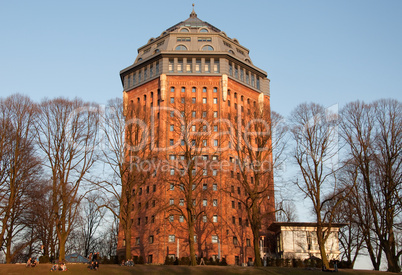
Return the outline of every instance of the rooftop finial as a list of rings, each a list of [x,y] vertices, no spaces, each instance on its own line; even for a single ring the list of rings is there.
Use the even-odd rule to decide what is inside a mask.
[[[195,4],[193,3],[192,5],[193,9],[190,15],[190,17],[197,17],[197,14],[195,13],[194,8]]]

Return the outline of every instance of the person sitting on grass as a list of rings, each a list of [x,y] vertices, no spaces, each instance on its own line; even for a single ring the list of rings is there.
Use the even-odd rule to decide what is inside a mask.
[[[36,265],[36,260],[35,259],[31,259],[31,267],[35,267]]]
[[[67,271],[67,268],[64,262],[62,262],[59,268],[60,271]]]
[[[26,265],[26,267],[30,267],[31,265],[32,258],[30,257],[27,262]]]
[[[54,264],[51,269],[50,271],[57,271],[59,267],[58,266],[57,264]]]

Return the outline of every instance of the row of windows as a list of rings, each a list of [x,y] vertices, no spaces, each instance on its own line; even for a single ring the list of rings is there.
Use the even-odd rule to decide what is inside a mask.
[[[136,85],[154,77],[155,76],[159,75],[160,72],[159,67],[159,61],[157,61],[143,68],[142,68],[135,72],[126,76],[125,77],[125,83],[124,83],[126,88]]]
[[[147,224],[149,223],[147,222],[154,223],[155,223],[155,217],[153,214],[150,218],[150,219],[147,217],[144,218],[144,223]],[[137,221],[137,225],[140,226],[141,224],[141,218],[138,218]],[[132,222],[134,221],[132,220],[131,220]]]
[[[260,77],[244,69],[236,64],[230,62],[229,65],[229,75],[251,86],[260,90]]]
[[[218,147],[219,145],[219,141],[218,139],[214,139],[212,142],[214,147]],[[174,146],[175,144],[175,143],[174,139],[170,139],[169,142],[169,146]],[[190,145],[194,147],[197,146],[196,141],[192,139]],[[181,146],[185,146],[186,144],[185,140],[181,139],[183,140],[180,140],[180,144]],[[203,146],[207,146],[207,140],[203,140],[202,142]],[[229,143],[230,144],[231,144],[230,140]],[[230,146],[229,146],[230,148],[232,147]]]
[[[202,202],[202,206],[206,207],[207,205],[208,207],[208,199],[203,199]],[[212,202],[212,206],[217,207],[218,205],[218,201],[217,199],[213,199]],[[184,206],[185,200],[183,199],[179,199],[179,206]],[[172,198],[169,201],[170,206],[175,204],[175,200],[176,199]],[[197,201],[193,201],[193,204],[197,203],[195,202]],[[194,187],[193,191],[195,189]]]
[[[171,243],[175,243],[176,239],[174,234],[168,236],[168,242]],[[211,238],[211,243],[218,243],[219,241],[219,239],[217,235],[212,235]],[[148,238],[148,242],[149,244],[153,244],[154,242],[154,237],[155,236],[151,235]],[[234,245],[239,245],[239,243],[238,238],[234,236],[232,240]],[[246,241],[246,246],[249,247],[251,246],[251,240],[247,238]],[[136,245],[140,245],[140,237],[137,237],[136,240]],[[194,243],[197,243],[197,235],[194,235]]]
[[[190,129],[188,129],[192,132],[207,132],[210,130],[212,130],[206,125],[202,125],[202,128],[199,128],[197,129],[196,125],[192,125]],[[213,129],[212,127],[213,132],[217,132],[218,130],[218,125],[213,125]],[[175,127],[172,123],[169,128],[170,132],[174,132],[174,129]],[[207,145],[207,141],[205,138],[203,141],[202,139],[202,143],[205,147]],[[217,115],[217,111],[214,111],[213,113],[213,117],[216,118],[218,114]],[[206,117],[206,112],[203,112],[202,118]],[[181,131],[184,132],[185,130],[184,126],[182,126]],[[196,145],[195,143],[192,145]],[[177,128],[179,128],[178,126]],[[180,131],[179,129],[178,131]]]
[[[191,89],[192,93],[196,93],[197,92],[197,88],[196,87],[192,87]],[[170,89],[170,90],[173,94],[176,90],[175,87],[172,86]],[[203,93],[207,93],[207,87],[202,87],[202,91]],[[218,88],[217,87],[213,87],[213,93],[217,93],[218,92]],[[181,92],[184,93],[186,92],[186,88],[185,87],[181,87]]]
[[[210,158],[209,157],[208,155],[201,155],[203,156],[199,156],[199,158],[205,161],[206,161]],[[170,156],[169,154],[169,159],[172,160],[176,160],[176,155],[171,154]],[[218,156],[217,155],[213,155],[212,158],[212,160],[216,161],[218,160]],[[183,160],[185,160],[185,156],[184,155],[180,155],[178,158],[178,159]]]
[[[176,52],[177,51],[187,51],[188,49],[186,45],[180,44],[175,47]],[[203,51],[214,51],[214,48],[210,45],[205,45],[200,49]]]
[[[143,190],[141,186],[138,190],[138,195],[142,195]],[[146,186],[146,188],[145,189],[147,194],[151,193],[150,192],[150,186]],[[152,191],[155,192],[156,192],[156,185],[153,185],[152,187]],[[135,189],[133,189],[133,195],[135,195]],[[156,176],[156,171],[153,172],[154,176]]]
[[[184,33],[189,33],[190,31],[188,28],[184,27],[180,29],[179,32]],[[200,31],[198,32],[203,33],[207,33],[210,31],[206,28],[202,28],[198,30]]]
[[[213,215],[212,217],[212,221],[213,223],[217,223],[218,221],[218,215]],[[202,222],[207,223],[208,221],[207,215],[203,215],[202,220]],[[168,219],[170,223],[171,222],[174,222],[174,215],[169,215]],[[184,222],[184,216],[180,215],[178,218],[178,220],[180,223]]]
[[[220,73],[220,65],[218,59],[200,58],[179,58],[175,59],[171,58],[169,60],[169,64],[168,68],[170,73],[176,72],[181,73],[193,73],[191,72],[200,73]]]
[[[202,103],[205,104],[207,104],[207,98],[205,97],[202,98]],[[170,103],[175,103],[175,97],[170,97]],[[218,103],[218,99],[217,98],[213,98],[213,104],[217,104]],[[194,105],[196,102],[196,97],[193,97],[191,101]],[[181,99],[181,103],[185,104],[185,99],[183,96]]]
[[[208,185],[207,183],[203,183],[202,187],[203,191],[209,190],[208,189]],[[218,191],[218,187],[217,183],[214,183],[212,186],[213,191]],[[169,189],[173,191],[175,188],[175,184],[171,183]],[[214,171],[213,174],[217,175],[217,170],[212,170]],[[181,184],[181,186],[179,186],[181,190],[184,190],[184,188]],[[193,185],[192,188],[194,191],[196,187],[196,185]],[[196,204],[196,202],[197,201],[193,200],[193,204]],[[171,169],[173,172],[174,173],[174,169]],[[195,173],[195,170],[193,170],[193,173]]]
[[[151,207],[155,207],[156,206],[156,202],[157,201],[153,200],[151,202]],[[149,208],[149,204],[148,200],[145,204],[145,209],[148,209]],[[142,204],[140,201],[138,204],[138,209],[141,209],[142,205]],[[133,204],[133,209],[134,207],[134,202]]]

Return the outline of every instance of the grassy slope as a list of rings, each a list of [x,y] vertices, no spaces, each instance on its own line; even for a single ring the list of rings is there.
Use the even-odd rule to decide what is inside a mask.
[[[67,264],[68,270],[65,274],[75,274],[79,275],[92,274],[96,272],[97,275],[116,274],[120,274],[127,275],[132,274],[141,275],[139,274],[148,275],[161,274],[166,275],[177,274],[188,275],[186,274],[197,275],[206,274],[210,275],[219,274],[219,275],[234,274],[244,275],[249,274],[258,275],[262,274],[267,275],[294,275],[333,274],[331,273],[324,273],[319,270],[311,270],[291,268],[266,267],[262,268],[243,267],[231,266],[224,267],[216,266],[198,266],[194,267],[184,266],[163,266],[141,265],[137,265],[133,267],[122,267],[115,265],[101,265],[98,271],[92,271],[86,268],[86,265],[78,264]],[[0,267],[0,274],[52,274],[55,272],[50,272],[51,264],[41,264],[34,268],[27,268],[22,264],[13,265],[11,264],[2,264]],[[344,275],[355,275],[388,274],[390,273],[371,271],[360,271],[342,270],[337,274]],[[59,271],[55,273],[61,273]]]

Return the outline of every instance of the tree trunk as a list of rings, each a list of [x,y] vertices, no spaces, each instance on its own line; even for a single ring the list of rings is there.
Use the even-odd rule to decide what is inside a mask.
[[[125,236],[125,259],[127,260],[131,259],[132,255],[131,254],[131,231],[128,225],[126,225]],[[127,222],[128,224],[128,221]]]
[[[189,229],[189,243],[190,253],[191,265],[196,267],[197,263],[195,255],[194,240],[194,227],[192,223]]]
[[[317,224],[317,233],[316,231],[317,237],[317,241],[319,246],[320,252],[321,257],[323,266],[325,266],[326,269],[329,269],[329,264],[326,253],[325,248],[325,239],[324,241],[322,226],[319,224]],[[329,231],[329,228],[328,229]]]
[[[59,262],[65,262],[65,246],[67,239],[67,235],[66,233],[62,233],[60,234],[59,247],[59,252],[60,250],[59,258]]]

